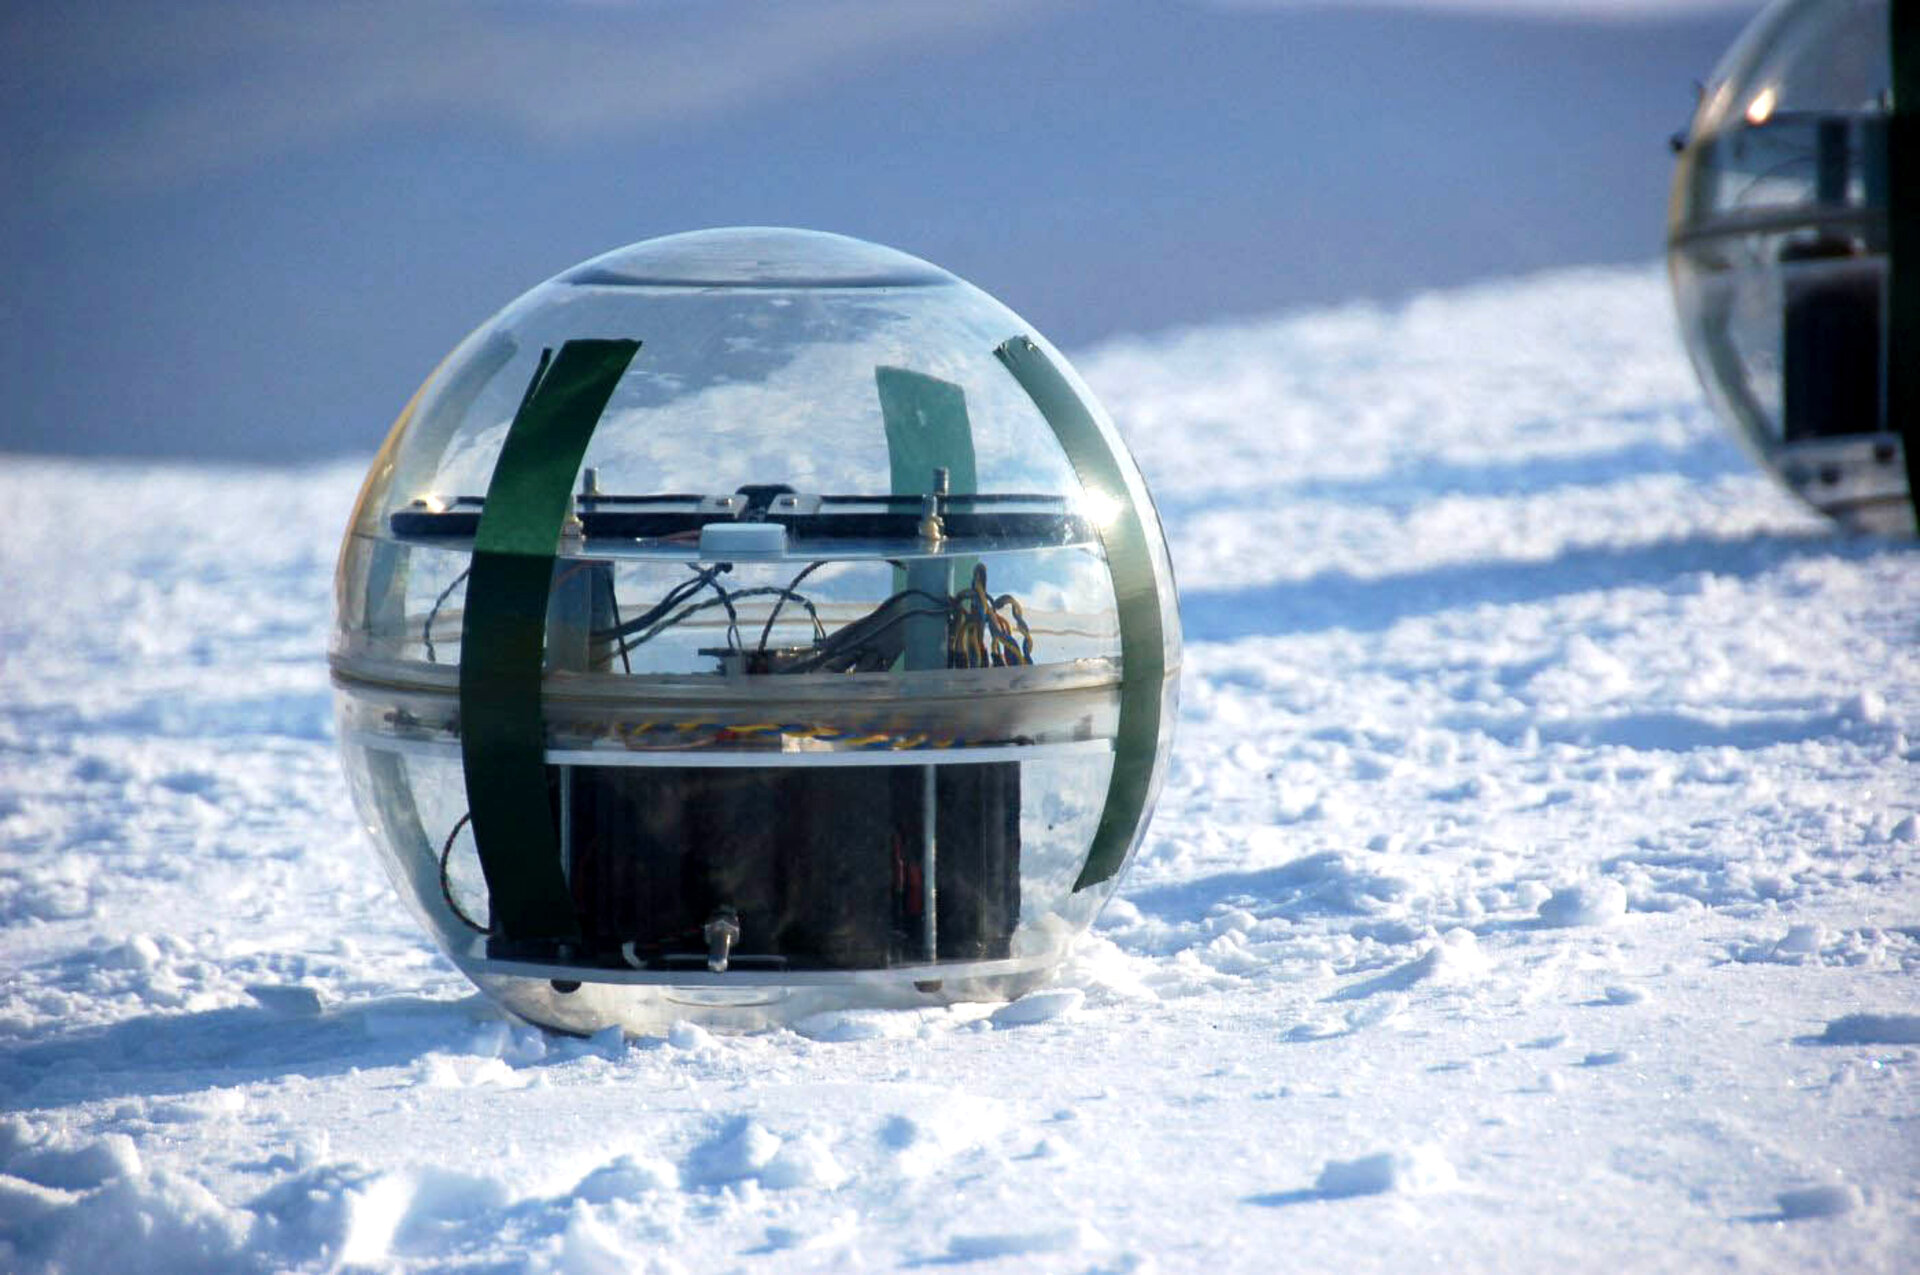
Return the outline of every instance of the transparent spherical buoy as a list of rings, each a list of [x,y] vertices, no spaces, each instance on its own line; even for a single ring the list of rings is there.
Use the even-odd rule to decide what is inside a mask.
[[[1669,268],[1683,336],[1711,403],[1764,464],[1801,498],[1845,524],[1868,531],[1911,534],[1915,525],[1900,427],[1888,421],[1888,128],[1891,111],[1890,15],[1887,0],[1783,0],[1759,14],[1713,72],[1681,149],[1669,213]]]
[[[1013,997],[1044,979],[1097,914],[1138,845],[1167,763],[1181,655],[1176,598],[1163,536],[1144,482],[1112,425],[1064,359],[1006,307],[924,260],[849,238],[795,230],[729,228],[649,240],[588,261],[527,292],[459,344],[405,407],[368,475],[339,557],[331,663],[343,757],[359,813],[398,890],[454,964],[515,1014],[562,1031],[655,1030],[678,1018],[754,1028],[829,1009]]]

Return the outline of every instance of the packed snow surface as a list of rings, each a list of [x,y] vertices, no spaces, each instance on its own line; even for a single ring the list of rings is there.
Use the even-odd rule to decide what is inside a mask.
[[[360,841],[334,754],[324,651],[331,565],[361,465],[264,471],[0,460],[0,1268],[23,1271],[517,1270],[674,1272],[946,1268],[974,1271],[1909,1270],[1920,1247],[1920,752],[1920,563],[1907,545],[1839,536],[1778,493],[1710,421],[1679,351],[1657,272],[1579,272],[1108,344],[1080,361],[1135,445],[1171,531],[1189,641],[1178,749],[1154,825],[1121,893],[1053,985],[1014,1005],[819,1015],[787,1031],[727,1037],[684,1022],[660,1038],[560,1039],[503,1019],[428,946]]]

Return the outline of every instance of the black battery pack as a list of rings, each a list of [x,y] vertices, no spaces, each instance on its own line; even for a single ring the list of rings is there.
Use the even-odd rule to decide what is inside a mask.
[[[975,764],[689,767],[549,767],[549,789],[568,847],[568,878],[592,960],[655,969],[704,969],[713,948],[708,926],[725,917],[739,929],[729,945],[728,968],[851,970],[927,962],[930,948],[939,961],[1005,959],[1019,918],[1020,782],[1017,762]],[[931,862],[934,878],[931,918],[925,872]],[[931,853],[926,815],[930,787],[933,806]]]
[[[1883,306],[1881,278],[1871,273],[1808,273],[1798,278],[1790,269],[1785,280],[1783,306],[1782,401],[1783,441],[1789,443],[1876,433],[1881,427]],[[1854,246],[1843,241],[1819,240],[1782,253],[1782,263],[1843,262],[1853,256]]]

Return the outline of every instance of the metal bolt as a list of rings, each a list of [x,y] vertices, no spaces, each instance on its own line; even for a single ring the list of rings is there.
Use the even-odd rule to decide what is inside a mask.
[[[702,929],[703,936],[709,946],[708,969],[715,973],[725,972],[729,966],[731,949],[738,941],[741,935],[737,913],[728,907],[715,912]]]

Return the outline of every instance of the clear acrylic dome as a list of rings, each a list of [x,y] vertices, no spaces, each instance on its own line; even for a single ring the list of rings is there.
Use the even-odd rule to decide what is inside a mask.
[[[331,658],[343,754],[359,811],[399,890],[454,963],[515,1013],[561,1030],[654,1029],[679,1017],[752,1027],[844,1005],[906,1005],[1013,996],[1044,978],[1100,910],[1138,844],[1166,765],[1181,655],[1177,605],[1163,536],[1144,483],[1110,422],[1064,359],[1005,306],[924,260],[849,238],[795,230],[731,228],[649,240],[586,262],[529,291],[460,343],[405,407],[369,473],[340,554]]]
[[[1874,532],[1911,533],[1915,525],[1900,429],[1887,420],[1888,210],[1888,124],[1891,107],[1890,15],[1887,0],[1784,0],[1760,13],[1713,72],[1681,151],[1670,207],[1669,266],[1683,337],[1714,408],[1791,491],[1847,525]]]

